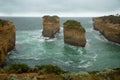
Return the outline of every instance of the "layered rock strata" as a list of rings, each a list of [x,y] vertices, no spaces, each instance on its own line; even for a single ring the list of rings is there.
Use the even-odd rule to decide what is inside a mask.
[[[14,50],[15,44],[16,37],[15,39],[16,34],[16,30],[14,25],[13,22],[6,20],[1,20],[0,18],[0,66],[3,66],[6,60],[7,54],[7,52],[11,51],[13,48]]]
[[[44,37],[54,38],[56,33],[59,31],[60,27],[60,20],[58,16],[44,16],[43,19],[43,32],[42,33]]]
[[[85,33],[86,33],[85,29],[81,26],[80,22],[78,22],[74,20],[69,20],[65,22],[64,25],[64,43],[66,43],[74,46],[78,46],[85,47],[86,43],[86,38]]]
[[[120,44],[120,16],[116,17],[117,16],[107,16],[103,17],[95,18],[93,19],[94,25],[94,29],[99,31],[102,35],[106,37],[106,39],[108,39],[110,41],[115,42]]]

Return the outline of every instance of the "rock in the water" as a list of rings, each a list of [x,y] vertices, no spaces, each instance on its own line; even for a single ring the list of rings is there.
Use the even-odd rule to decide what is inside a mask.
[[[114,16],[110,15],[112,16],[107,16],[95,18],[93,18],[94,24],[94,29],[97,30],[103,35],[110,41],[112,41],[120,44],[120,16]]]
[[[70,44],[71,45],[85,47],[86,43],[86,39],[85,32],[86,32],[84,28],[81,26],[80,22],[78,22],[74,20],[69,20],[65,22],[64,25],[64,43]]]
[[[44,37],[54,38],[56,32],[58,32],[60,28],[60,20],[58,16],[44,16],[43,19],[43,32],[42,33]]]
[[[7,52],[11,51],[13,48],[14,50],[15,44],[16,36],[15,38],[16,34],[16,30],[14,25],[13,22],[6,20],[1,20],[0,18],[0,66],[3,66],[7,56]]]

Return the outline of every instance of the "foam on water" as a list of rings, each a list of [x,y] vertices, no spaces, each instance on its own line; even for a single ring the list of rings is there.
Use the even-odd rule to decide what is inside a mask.
[[[120,46],[110,42],[103,37],[104,36],[98,35],[101,34],[97,31],[94,31],[93,28],[92,23],[92,19],[90,18],[84,18],[80,19],[78,18],[74,18],[79,21],[79,19],[84,27],[85,27],[86,31],[86,35],[87,43],[85,48],[77,47],[66,44],[64,44],[63,33],[63,29],[61,26],[60,32],[56,34],[54,39],[50,39],[42,36],[42,28],[38,29],[39,25],[38,26],[38,27],[33,24],[37,24],[33,22],[32,27],[30,27],[30,30],[17,30],[16,43],[16,49],[10,52],[6,63],[9,65],[10,64],[14,62],[18,62],[25,63],[31,66],[33,66],[37,64],[52,64],[57,65],[66,70],[72,71],[87,70],[93,70],[98,69],[115,67],[120,65]],[[33,26],[37,27],[37,29],[34,29]],[[66,18],[62,21],[64,21],[68,18]],[[15,21],[15,22],[21,24],[18,22],[16,22],[17,18]],[[28,20],[30,19],[25,19]],[[27,26],[28,27],[31,25]],[[39,23],[38,21],[37,23]],[[27,23],[26,25],[28,25]]]

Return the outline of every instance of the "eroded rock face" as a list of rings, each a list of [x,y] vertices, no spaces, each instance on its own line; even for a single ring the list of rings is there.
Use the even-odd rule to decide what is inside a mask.
[[[85,30],[81,25],[79,22],[73,20],[69,20],[65,22],[64,25],[64,43],[66,43],[74,46],[78,46],[85,47],[86,43]]]
[[[112,41],[120,44],[120,22],[119,24],[120,20],[117,24],[117,22],[112,23],[114,22],[111,22],[108,18],[107,20],[107,16],[104,20],[104,17],[99,17],[101,18],[95,18],[93,19],[94,23],[94,29],[97,30],[103,35],[110,41]],[[113,18],[110,19],[112,20]],[[120,18],[120,17],[119,16],[119,18]],[[113,21],[114,21],[115,20],[113,20]],[[117,19],[117,21],[118,21],[118,20]]]
[[[59,31],[60,27],[60,20],[58,16],[44,16],[43,19],[43,32],[42,33],[44,37],[54,38],[55,33]]]
[[[6,20],[1,20],[0,18],[0,66],[4,66],[3,65],[5,61],[7,56],[7,52],[12,51],[10,50],[14,49],[15,45],[15,41],[16,37],[15,39],[16,34],[16,30],[14,25],[13,22]]]

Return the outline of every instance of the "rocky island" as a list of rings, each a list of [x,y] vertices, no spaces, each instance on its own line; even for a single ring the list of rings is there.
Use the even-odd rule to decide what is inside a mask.
[[[58,16],[44,16],[43,19],[43,32],[42,33],[44,37],[54,38],[56,32],[58,32],[60,28],[60,20]]]
[[[0,18],[0,66],[2,67],[4,64],[6,60],[7,54],[7,52],[12,51],[10,50],[14,49],[15,45],[16,36],[15,38],[16,34],[16,30],[14,25],[13,22],[12,22],[8,20],[1,20]]]
[[[115,42],[120,44],[120,16],[115,16],[111,15],[109,16],[105,16],[101,17],[93,18],[94,24],[94,29],[97,30],[110,41]]]
[[[64,24],[64,43],[70,44],[71,45],[85,47],[86,43],[85,30],[81,25],[80,22],[78,22],[74,20],[67,20]]]

